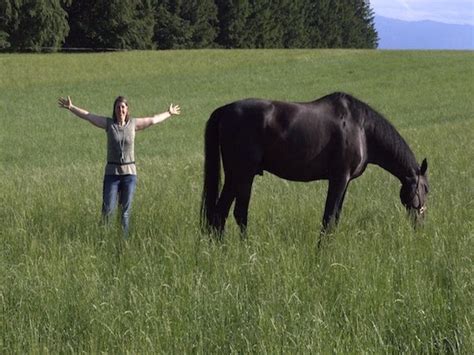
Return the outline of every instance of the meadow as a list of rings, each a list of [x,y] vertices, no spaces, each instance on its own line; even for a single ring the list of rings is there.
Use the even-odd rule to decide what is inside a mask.
[[[474,353],[473,305],[474,209],[473,147],[474,127],[474,52],[439,51],[291,50],[197,50],[79,54],[0,54],[0,353],[9,353],[391,353],[445,353],[468,354]],[[248,240],[241,241],[234,221],[230,218],[223,243],[211,242],[199,229],[199,207],[202,187],[203,135],[205,122],[214,108],[241,98],[254,97],[293,101],[309,101],[334,91],[345,91],[370,104],[392,122],[409,144],[419,161],[427,157],[430,188],[427,217],[423,228],[414,231],[399,200],[399,180],[374,165],[349,186],[340,223],[321,250],[316,249],[327,186],[325,181],[306,183],[287,182],[267,173],[255,180],[249,214]],[[101,115],[111,115],[114,97],[127,95],[132,115],[141,117],[166,110],[169,103],[181,104],[182,115],[137,134],[135,151],[138,168],[138,185],[133,208],[133,234],[127,242],[122,239],[118,222],[108,229],[100,224],[101,191],[106,148],[104,132],[58,108],[57,97],[70,95],[74,104]]]

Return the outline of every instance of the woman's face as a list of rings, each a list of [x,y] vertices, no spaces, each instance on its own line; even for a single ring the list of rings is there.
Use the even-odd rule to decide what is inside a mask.
[[[128,111],[128,107],[126,103],[122,101],[120,101],[116,103],[115,108],[115,114],[117,118],[119,121],[123,121],[126,119]]]

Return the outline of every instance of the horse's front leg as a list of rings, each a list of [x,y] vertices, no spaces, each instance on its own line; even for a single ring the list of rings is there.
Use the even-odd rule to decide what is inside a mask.
[[[328,192],[325,205],[325,209],[323,217],[322,226],[322,231],[323,233],[331,229],[335,225],[336,225],[339,219],[346,191],[348,186],[349,180],[349,176],[341,176],[343,177],[334,178],[329,180]]]

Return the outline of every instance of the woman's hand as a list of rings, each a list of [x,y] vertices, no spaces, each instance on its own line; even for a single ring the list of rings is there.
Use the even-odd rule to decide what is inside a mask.
[[[171,104],[170,105],[167,111],[155,115],[151,117],[140,118],[136,118],[136,130],[142,130],[161,122],[169,118],[174,115],[179,115],[180,113],[180,109],[179,105],[175,105]]]
[[[70,110],[73,105],[72,106],[72,102],[69,96],[66,97],[68,98],[62,98],[62,97],[58,99],[58,104],[60,108],[64,108]]]
[[[179,115],[180,113],[180,109],[179,105],[176,105],[170,104],[168,111],[170,115]]]

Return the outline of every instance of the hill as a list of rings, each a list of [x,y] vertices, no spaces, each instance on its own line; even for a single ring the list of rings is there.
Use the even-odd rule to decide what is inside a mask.
[[[474,26],[449,24],[431,21],[420,21],[412,22],[393,19],[380,16],[375,16],[375,23],[379,38],[379,49],[429,49],[462,50],[474,50]]]

